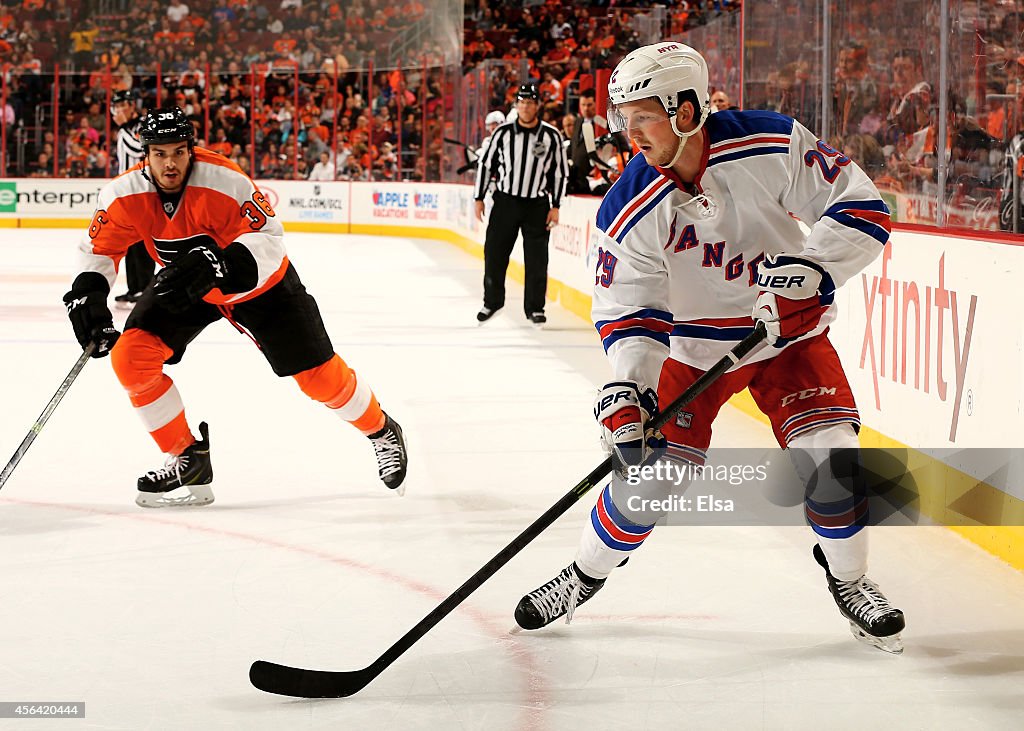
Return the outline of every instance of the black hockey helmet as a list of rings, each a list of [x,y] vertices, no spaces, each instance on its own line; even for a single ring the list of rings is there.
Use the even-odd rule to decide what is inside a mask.
[[[124,103],[128,103],[132,108],[137,108],[140,97],[137,92],[132,89],[116,90],[111,97],[110,108],[110,112],[113,116],[117,105]]]
[[[191,150],[194,144],[194,130],[192,124],[180,107],[174,106],[148,112],[142,119],[139,131],[139,139],[144,148],[156,144],[164,144],[187,141]]]
[[[132,89],[124,89],[113,92],[111,99],[111,103],[112,105],[124,102],[134,103],[138,101],[140,97],[136,91]]]
[[[532,84],[521,84],[516,93],[516,100],[531,100],[539,102],[540,96],[536,85]]]

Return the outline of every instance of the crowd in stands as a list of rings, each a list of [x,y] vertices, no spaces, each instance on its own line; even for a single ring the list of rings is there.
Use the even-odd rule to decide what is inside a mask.
[[[1013,138],[1024,128],[1024,13],[1016,3],[988,0],[971,6],[970,34],[955,36],[950,43],[947,90],[946,140],[939,137],[939,52],[937,5],[923,0],[910,0],[892,5],[846,2],[831,33],[842,39],[833,58],[827,142],[856,160],[883,190],[935,199],[942,194],[951,210],[960,209],[958,225],[995,228],[995,204],[1005,201],[1009,188],[1006,154]],[[749,56],[745,106],[775,110],[799,119],[813,129],[821,128],[820,51],[808,45],[806,30],[791,8],[782,22],[773,17],[772,25],[782,30],[768,44],[758,34],[758,22],[747,22],[747,42],[759,49]],[[946,189],[939,192],[939,160],[946,156]]]
[[[0,0],[0,64],[5,96],[0,115],[7,138],[7,175],[107,176],[110,172],[107,139],[113,132],[107,108],[110,93],[127,87],[139,90],[146,108],[177,102],[196,123],[197,138],[259,178],[438,179],[458,166],[447,159],[445,144],[458,104],[458,77],[473,68],[484,74],[487,96],[476,101],[482,110],[509,109],[516,87],[529,79],[540,86],[545,119],[566,130],[585,90],[594,87],[599,69],[610,69],[629,49],[658,37],[690,31],[740,9],[740,0],[465,0],[463,68],[442,66],[440,47],[430,41],[407,58],[377,63],[393,38],[426,18],[434,6],[426,0],[29,0]],[[828,142],[860,163],[881,187],[898,192],[934,192],[938,167],[938,50],[926,0],[888,5],[844,2],[832,35],[844,39],[835,56]],[[971,47],[952,44],[947,149],[949,179],[967,198],[1006,186],[1004,156],[1011,139],[1024,127],[1024,12],[1001,0],[985,0],[973,9]],[[756,16],[770,11],[753,5],[747,25],[745,107],[780,110],[817,129],[820,122],[820,51],[806,37],[807,23],[794,16],[796,3],[778,8],[765,23],[776,35],[759,43]],[[57,117],[54,121],[54,69],[59,69]],[[372,77],[365,70],[371,62],[379,65]]]
[[[453,116],[455,70],[441,67],[441,48],[429,43],[409,58],[387,59],[387,70],[370,78],[360,70],[379,60],[390,41],[434,10],[428,0],[131,0],[0,0],[0,58],[6,83],[5,123],[8,142],[7,174],[47,176],[109,175],[107,100],[115,90],[134,87],[147,107],[177,102],[194,121],[198,139],[235,160],[244,169],[259,177],[337,176],[342,179],[440,178],[444,164],[445,119]],[[558,119],[575,102],[566,94],[593,84],[593,70],[609,66],[638,41],[636,18],[659,10],[665,26],[679,31],[739,6],[738,0],[695,2],[632,0],[626,10],[613,0],[587,0],[577,3],[525,0],[470,0],[465,4],[466,65],[488,58],[523,59],[529,75],[542,85],[547,118]],[[492,88],[493,106],[501,106],[520,80],[512,64]],[[59,69],[57,123],[53,124],[54,69]]]
[[[99,8],[119,7],[117,2],[100,3],[29,0],[0,5],[0,57],[6,81],[7,169],[38,176],[107,175],[107,99],[114,90],[135,88],[147,107],[177,102],[197,125],[197,138],[233,158],[245,170],[264,177],[306,177],[327,152],[333,177],[337,152],[337,175],[344,178],[393,177],[398,174],[397,149],[405,145],[406,177],[439,176],[442,129],[440,51],[435,45],[420,48],[404,72],[386,70],[371,80],[359,70],[374,62],[395,36],[424,18],[427,9],[421,0],[361,0],[313,2],[300,0],[141,0],[123,3],[123,13],[98,14]],[[52,125],[54,64],[58,65],[60,95],[56,138]],[[18,129],[27,159],[12,159]],[[426,154],[417,154],[426,135]]]
[[[682,33],[725,13],[737,11],[741,4],[739,0],[660,0],[631,0],[625,3],[602,0],[523,2],[519,0],[477,0],[473,6],[467,3],[464,44],[463,67],[465,71],[486,62],[490,65],[488,82],[489,108],[510,108],[517,86],[527,80],[538,83],[543,103],[545,121],[558,125],[565,111],[572,110],[580,92],[594,85],[594,71],[600,68],[610,69],[631,49],[654,40]]]

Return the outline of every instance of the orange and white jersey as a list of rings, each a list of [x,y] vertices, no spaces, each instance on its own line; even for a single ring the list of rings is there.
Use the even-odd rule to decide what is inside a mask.
[[[131,245],[143,241],[152,259],[164,267],[200,243],[209,244],[208,236],[223,249],[236,242],[244,246],[256,261],[257,277],[255,286],[243,292],[226,294],[215,288],[204,297],[205,301],[218,305],[233,304],[253,298],[274,286],[283,276],[289,264],[283,242],[283,228],[272,208],[250,178],[233,162],[216,153],[196,147],[194,161],[182,195],[172,213],[165,212],[164,203],[141,162],[100,189],[98,205],[89,228],[79,243],[80,257],[79,272],[93,271],[102,274],[113,289],[119,262]]]

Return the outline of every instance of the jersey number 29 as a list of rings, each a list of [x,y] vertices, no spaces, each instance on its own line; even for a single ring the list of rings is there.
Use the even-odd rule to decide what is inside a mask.
[[[807,151],[804,156],[805,164],[810,168],[817,162],[825,180],[830,183],[834,183],[840,172],[841,168],[849,164],[852,160],[847,156],[833,148],[824,142],[819,140],[817,144],[817,149]],[[834,165],[828,161],[832,158],[836,159]]]
[[[618,259],[610,252],[599,246],[596,269],[595,285],[599,285],[606,288],[612,284],[614,277],[614,272]]]

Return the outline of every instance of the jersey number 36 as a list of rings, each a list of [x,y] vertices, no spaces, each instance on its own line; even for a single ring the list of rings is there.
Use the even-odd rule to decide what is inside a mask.
[[[249,226],[254,230],[260,230],[266,223],[268,217],[274,217],[275,213],[273,209],[262,193],[258,190],[253,192],[251,201],[246,201],[240,208],[241,215],[247,217],[250,221]]]

